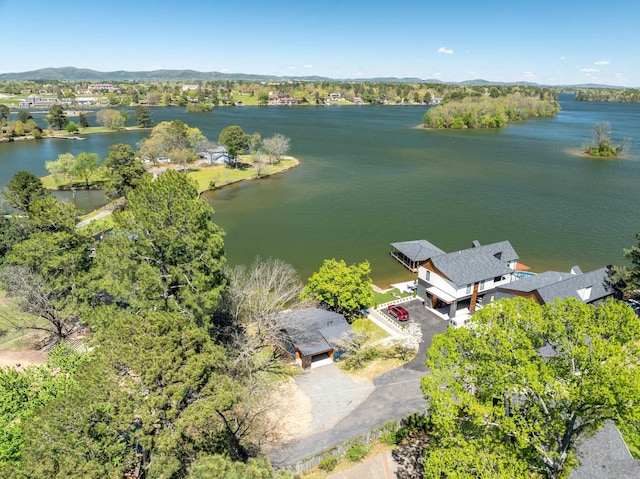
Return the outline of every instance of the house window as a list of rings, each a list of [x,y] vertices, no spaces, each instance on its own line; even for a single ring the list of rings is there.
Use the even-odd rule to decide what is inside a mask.
[[[483,281],[480,281],[479,285],[479,289],[480,291],[484,290],[485,286],[485,280],[481,280]]]
[[[468,284],[466,288],[466,294],[470,294],[472,290],[472,285],[470,284]]]
[[[428,281],[430,280],[430,272],[429,270],[425,270],[425,280]]]
[[[502,276],[498,276],[494,278],[494,282],[497,282],[495,283],[502,281],[503,277]]]

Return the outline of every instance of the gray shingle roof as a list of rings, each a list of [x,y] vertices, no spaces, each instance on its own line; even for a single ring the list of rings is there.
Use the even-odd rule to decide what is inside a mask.
[[[351,327],[346,320],[343,315],[333,312],[316,308],[306,308],[299,310],[290,312],[285,314],[283,321],[287,326],[286,330],[293,344],[304,356],[319,354],[331,350],[335,345],[335,341],[345,332],[351,330]]]
[[[511,273],[512,269],[507,266],[506,262],[517,260],[518,256],[508,240],[496,243],[475,247],[455,252],[432,257],[433,265],[458,286],[462,286]]]
[[[539,274],[514,281],[500,288],[501,289],[523,292],[532,292],[539,289],[556,283],[572,276],[571,273],[558,272],[552,271],[548,271]]]
[[[441,249],[426,240],[413,240],[415,241],[410,241],[391,243],[391,246],[408,258],[413,261],[422,262],[427,260],[433,256],[437,255],[446,254]]]
[[[538,293],[545,303],[552,302],[557,298],[567,298],[571,297],[582,300],[578,292],[580,289],[591,287],[590,296],[583,301],[590,303],[609,296],[613,294],[613,288],[604,281],[607,276],[607,268],[605,267],[586,273],[577,275],[573,275],[563,280],[538,289]]]
[[[607,422],[595,435],[579,444],[577,453],[580,464],[571,474],[571,479],[636,479],[640,477],[640,461],[633,459],[617,427],[611,422]]]

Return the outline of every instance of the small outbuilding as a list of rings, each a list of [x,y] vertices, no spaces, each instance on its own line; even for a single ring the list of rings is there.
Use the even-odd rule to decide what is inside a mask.
[[[343,315],[330,311],[317,308],[306,308],[285,313],[284,321],[287,325],[285,331],[288,336],[290,347],[289,351],[295,358],[296,362],[306,369],[333,362],[340,339],[351,333],[351,327]]]

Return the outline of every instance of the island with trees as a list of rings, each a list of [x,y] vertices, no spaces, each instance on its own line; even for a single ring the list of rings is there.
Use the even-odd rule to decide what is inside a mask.
[[[524,120],[531,117],[548,117],[555,116],[560,109],[555,92],[550,90],[538,89],[522,91],[515,87],[509,92],[501,92],[495,88],[490,90],[487,94],[480,94],[476,92],[462,92],[449,95],[441,104],[427,111],[423,118],[423,124],[425,128],[440,129],[461,129],[500,128],[509,122]]]
[[[606,158],[614,158],[619,156],[625,149],[625,142],[624,142],[617,146],[613,146],[610,136],[611,129],[609,124],[605,123],[597,123],[594,128],[594,139],[592,143],[585,146],[583,149],[584,154],[595,157]]]

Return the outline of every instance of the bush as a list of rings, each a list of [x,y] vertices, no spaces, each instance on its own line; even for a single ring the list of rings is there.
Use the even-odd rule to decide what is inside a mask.
[[[362,460],[370,452],[371,448],[371,444],[362,444],[359,442],[354,442],[347,450],[344,455],[349,461],[354,462],[358,462]]]
[[[337,457],[332,456],[328,456],[323,458],[320,462],[318,467],[324,471],[329,472],[334,470],[337,465],[338,461]]]

